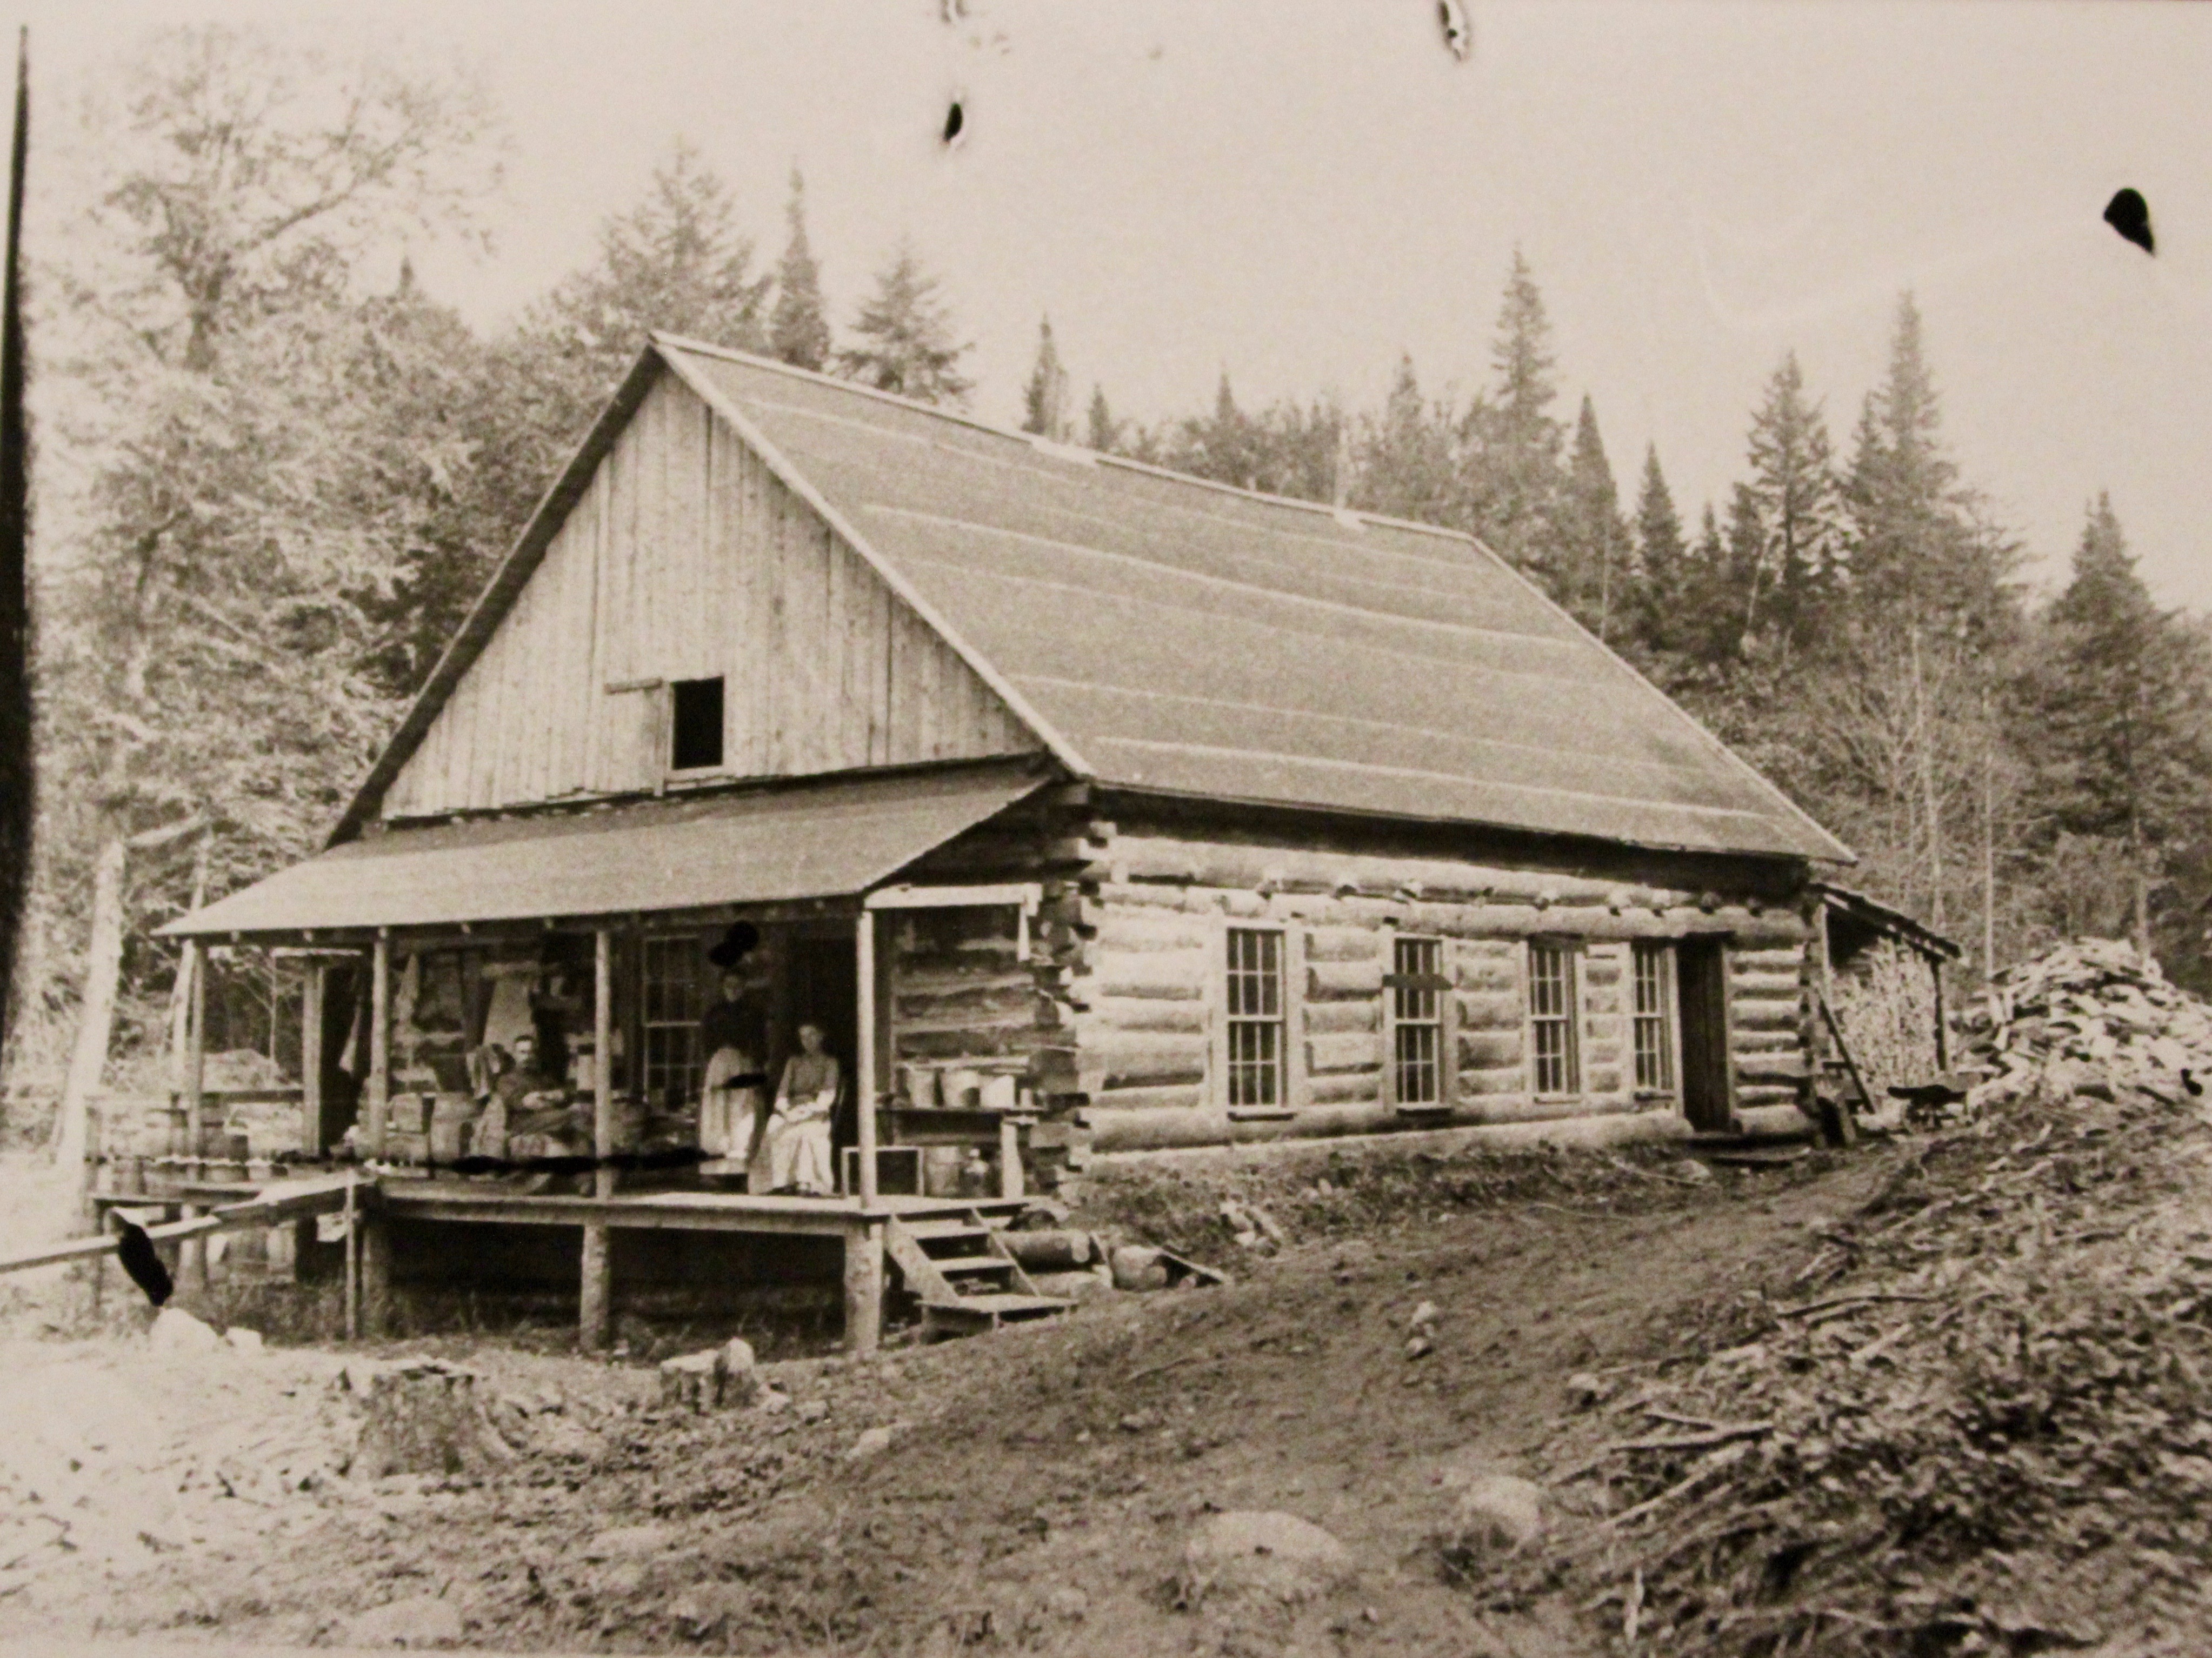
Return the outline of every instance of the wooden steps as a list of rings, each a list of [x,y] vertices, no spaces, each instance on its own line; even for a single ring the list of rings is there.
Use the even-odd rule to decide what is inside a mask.
[[[971,1210],[959,1217],[907,1220],[894,1218],[886,1224],[886,1248],[906,1288],[921,1304],[923,1340],[931,1341],[993,1330],[1006,1323],[1053,1317],[1070,1309],[1072,1302],[1040,1294],[980,1211]]]

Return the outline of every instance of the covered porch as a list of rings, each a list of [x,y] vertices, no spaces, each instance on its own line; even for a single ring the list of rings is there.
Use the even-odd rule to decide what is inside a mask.
[[[390,1305],[395,1251],[429,1225],[573,1230],[580,1340],[587,1351],[610,1345],[617,1295],[614,1233],[708,1232],[841,1242],[846,1342],[867,1351],[881,1336],[888,1233],[897,1224],[1000,1225],[1024,1201],[1021,1131],[1040,1108],[1030,1054],[988,1054],[961,1076],[971,1084],[925,1114],[901,1102],[893,1088],[897,957],[915,958],[915,924],[936,910],[989,920],[958,931],[1024,959],[1039,889],[1024,882],[901,883],[902,871],[1047,783],[1033,767],[959,768],[387,829],[330,851],[171,924],[189,940],[284,951],[303,977],[298,1161],[356,1162],[374,1178],[358,1213],[357,1288],[362,1332],[380,1333]],[[764,1192],[759,1167],[701,1150],[704,1017],[724,987],[712,950],[741,921],[758,940],[734,971],[764,1037],[769,1096],[805,1023],[819,1028],[839,1078],[828,1191]],[[526,1037],[546,1086],[574,1118],[570,1156],[484,1155],[471,1143],[500,1069]],[[194,1009],[182,1102],[192,1146],[204,1151],[221,1127],[204,1079]],[[205,1181],[133,1200],[204,1206],[223,1195]]]

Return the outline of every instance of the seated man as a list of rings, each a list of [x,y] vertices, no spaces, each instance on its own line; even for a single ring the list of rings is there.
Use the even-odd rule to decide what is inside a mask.
[[[488,1155],[524,1157],[575,1155],[591,1148],[590,1126],[571,1104],[564,1083],[538,1070],[537,1040],[532,1033],[518,1034],[514,1042],[514,1066],[499,1077],[494,1085],[492,1098],[477,1130],[477,1148]]]
[[[768,1186],[774,1193],[826,1194],[834,1189],[831,1150],[831,1119],[842,1081],[837,1060],[824,1051],[825,1032],[820,1024],[807,1022],[798,1028],[802,1051],[787,1060],[764,1136],[769,1169]]]

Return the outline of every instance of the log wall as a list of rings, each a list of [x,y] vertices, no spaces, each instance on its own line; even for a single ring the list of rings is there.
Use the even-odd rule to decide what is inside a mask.
[[[994,692],[689,389],[667,378],[649,392],[551,541],[542,562],[386,792],[380,814],[397,818],[654,790],[669,777],[669,681],[724,677],[724,765],[708,776],[763,777],[1030,751],[1041,745]]]
[[[1097,847],[1079,886],[1080,959],[1069,980],[1068,1010],[1095,1146],[1103,1151],[1680,1108],[1674,1100],[1638,1096],[1633,1082],[1632,951],[1635,942],[1718,936],[1728,940],[1733,1081],[1740,1107],[1798,1102],[1805,1087],[1808,924],[1800,908],[1765,897],[1434,858],[1389,858],[1131,832]],[[1280,927],[1284,936],[1287,1098],[1279,1112],[1231,1111],[1226,1102],[1224,987],[1227,930],[1240,924]],[[1440,1108],[1403,1109],[1390,1097],[1388,973],[1400,934],[1441,940],[1447,1097]],[[1528,1036],[1528,941],[1534,937],[1577,941],[1580,1090],[1562,1098],[1534,1092]]]

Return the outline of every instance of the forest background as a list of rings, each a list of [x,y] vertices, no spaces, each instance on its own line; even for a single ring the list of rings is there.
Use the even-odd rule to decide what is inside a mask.
[[[652,328],[708,339],[941,405],[965,405],[969,349],[939,282],[908,243],[887,250],[857,307],[836,313],[807,240],[805,181],[794,172],[779,225],[757,223],[695,149],[677,139],[634,205],[605,222],[596,254],[501,329],[475,330],[387,255],[411,237],[475,234],[499,188],[499,111],[466,73],[342,59],[249,30],[177,29],[149,43],[105,94],[71,109],[46,161],[62,171],[60,234],[33,252],[38,859],[5,1058],[10,1079],[150,1086],[181,1017],[179,951],[151,935],[162,920],[311,852],[532,508]],[[2203,809],[2212,775],[2212,642],[2203,621],[2154,603],[2108,499],[2087,502],[2068,580],[2045,593],[2022,580],[2027,552],[1947,446],[1935,357],[1911,294],[1898,295],[1887,372],[1836,414],[1785,354],[1747,418],[1741,476],[1717,501],[1676,503],[1655,446],[1616,469],[1592,399],[1561,385],[1537,273],[1516,254],[1498,305],[1468,307],[1491,337],[1489,380],[1469,396],[1431,391],[1403,358],[1379,407],[1318,396],[1244,408],[1224,371],[1212,407],[1148,423],[1116,416],[1105,380],[1078,386],[1060,355],[1081,319],[1042,319],[1023,400],[1027,429],[1239,486],[1468,530],[1516,566],[1861,853],[1847,880],[1962,941],[1970,981],[2057,934],[2131,935],[2185,984],[2212,990],[2203,933],[2212,859]],[[271,1040],[283,987],[242,957],[222,999],[234,1046]]]

